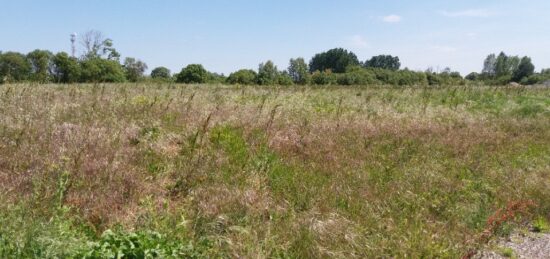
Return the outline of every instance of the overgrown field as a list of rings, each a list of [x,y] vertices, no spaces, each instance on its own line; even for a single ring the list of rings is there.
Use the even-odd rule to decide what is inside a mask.
[[[490,239],[508,233],[516,226],[550,219],[550,89],[491,87],[400,88],[384,87],[246,87],[205,85],[131,84],[101,85],[0,85],[0,258],[51,257],[113,257],[123,254],[129,257],[283,257],[298,258],[321,257],[461,257]]]

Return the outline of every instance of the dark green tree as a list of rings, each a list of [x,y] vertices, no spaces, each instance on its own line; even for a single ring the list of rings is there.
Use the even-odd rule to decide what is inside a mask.
[[[15,82],[27,80],[29,78],[31,71],[31,64],[23,54],[15,52],[7,52],[0,55],[0,82]]]
[[[259,65],[257,81],[259,85],[273,85],[278,83],[279,72],[277,68],[272,61],[268,61]]]
[[[523,79],[528,77],[534,74],[535,68],[535,67],[532,63],[531,58],[527,57],[523,57],[520,62],[516,70],[514,71],[512,80],[515,82],[521,82]]]
[[[400,57],[394,56],[396,57],[389,55],[379,55],[373,57],[365,62],[364,66],[368,68],[369,67],[386,69],[395,71],[400,69],[401,65],[399,58]]]
[[[198,64],[193,64],[189,65],[183,69],[181,71],[176,77],[176,81],[179,83],[183,83],[190,84],[194,83],[198,84],[202,84],[207,82],[209,77],[209,73],[208,72],[202,65]]]
[[[495,66],[495,74],[497,77],[510,76],[511,76],[518,67],[520,62],[520,58],[517,56],[508,56],[503,52],[501,52],[496,59]]]
[[[310,79],[309,69],[308,65],[303,58],[299,58],[295,59],[290,59],[290,63],[288,69],[289,76],[291,77],[293,82],[296,84],[304,85],[309,83]]]
[[[142,78],[144,74],[148,67],[147,67],[146,63],[145,63],[140,60],[136,60],[135,58],[127,57],[126,59],[125,57],[124,65],[123,65],[126,77],[130,82],[136,82]]]
[[[81,67],[76,58],[70,57],[66,52],[60,52],[55,55],[52,59],[53,66],[51,71],[53,78],[54,82],[61,83],[74,83],[80,81],[81,71]]]
[[[256,84],[257,80],[257,74],[254,70],[246,69],[242,69],[230,74],[228,78],[227,79],[227,83],[232,84],[251,85]]]
[[[126,81],[124,70],[118,61],[98,58],[93,58],[81,62],[82,71],[81,74],[81,82],[108,82],[112,83],[117,82],[124,82]]]
[[[30,80],[42,83],[45,83],[51,80],[51,74],[53,63],[53,55],[50,51],[42,50],[35,50],[27,54],[27,58],[31,66],[31,71]]]
[[[151,73],[151,77],[154,79],[170,79],[171,75],[171,71],[168,68],[164,67],[158,67],[154,69],[153,69]]]
[[[322,53],[316,54],[311,60],[309,66],[310,72],[330,70],[335,73],[344,73],[347,67],[351,65],[360,65],[357,57],[354,53],[341,48],[336,48]]]

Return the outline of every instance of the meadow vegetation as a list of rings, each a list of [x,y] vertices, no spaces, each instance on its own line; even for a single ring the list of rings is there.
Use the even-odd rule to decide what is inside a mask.
[[[508,234],[515,227],[534,222],[540,231],[547,231],[550,212],[550,89],[533,87],[449,86],[445,87],[269,86],[187,85],[164,83],[123,84],[8,84],[0,85],[0,258],[71,258],[213,257],[292,258],[329,257],[341,258],[404,257],[418,258],[459,257],[470,254],[492,238]],[[243,71],[235,80],[249,80],[254,71]],[[195,66],[193,76],[205,76],[201,69]],[[264,70],[266,80],[272,80]]]

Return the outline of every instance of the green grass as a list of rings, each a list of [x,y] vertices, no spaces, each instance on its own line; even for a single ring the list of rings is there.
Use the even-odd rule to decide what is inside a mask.
[[[212,85],[115,84],[81,85],[20,85],[0,85],[0,258],[90,258],[197,257],[313,258],[332,257],[348,258],[393,257],[460,257],[484,245],[487,239],[509,234],[518,224],[527,223],[546,232],[550,207],[550,90],[541,88],[457,87],[418,88],[396,87],[247,87]],[[498,220],[503,213],[515,215],[502,221]]]

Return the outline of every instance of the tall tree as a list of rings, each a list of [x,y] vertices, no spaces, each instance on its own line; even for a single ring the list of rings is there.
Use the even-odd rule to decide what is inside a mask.
[[[288,69],[289,76],[290,76],[295,84],[298,84],[303,85],[308,84],[310,76],[309,74],[309,70],[308,66],[303,58],[298,58],[296,59],[290,59],[290,63]]]
[[[60,52],[55,55],[52,60],[53,64],[52,74],[55,82],[60,83],[71,83],[78,82],[80,78],[81,74],[81,68],[79,63],[77,59],[69,56],[66,52]]]
[[[330,70],[335,73],[344,73],[347,67],[351,65],[358,65],[360,64],[357,57],[354,53],[341,48],[336,48],[322,53],[316,54],[311,60],[309,65],[310,69],[310,72]]]
[[[31,70],[31,65],[23,54],[15,52],[7,52],[0,55],[0,82],[14,82],[26,80],[29,78]]]
[[[140,60],[136,60],[135,58],[127,57],[126,59],[125,57],[124,65],[123,65],[127,79],[132,82],[135,82],[142,78],[144,73],[147,69],[148,68],[146,64]]]
[[[487,75],[490,76],[495,76],[496,74],[496,65],[497,59],[495,54],[491,54],[489,55],[488,55],[484,62],[482,73]]]
[[[259,65],[258,74],[258,84],[263,85],[271,85],[276,84],[279,76],[279,72],[273,62],[269,60],[269,61],[266,62]]]
[[[50,81],[51,77],[52,68],[53,62],[53,55],[50,51],[42,50],[37,49],[27,54],[27,58],[31,65],[31,74],[30,79],[34,81],[44,83]]]
[[[105,37],[102,32],[94,30],[90,30],[81,36],[81,44],[85,49],[84,58],[89,59],[98,58],[102,58],[104,57],[110,60],[119,60],[120,55],[113,46],[113,41],[110,39]]]
[[[395,71],[400,69],[401,64],[399,58],[400,57],[394,56],[396,57],[389,55],[379,55],[373,57],[365,62],[365,67],[369,67],[386,69]]]
[[[520,62],[517,68],[514,72],[513,77],[513,81],[518,82],[522,81],[521,80],[534,74],[535,68],[535,67],[532,63],[531,58],[527,57],[523,57]]]

